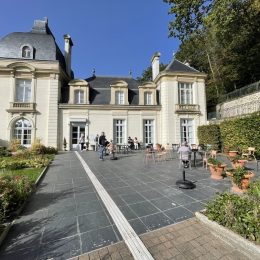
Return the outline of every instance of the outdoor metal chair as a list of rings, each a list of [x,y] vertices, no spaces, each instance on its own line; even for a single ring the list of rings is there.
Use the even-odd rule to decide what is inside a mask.
[[[253,157],[256,161],[255,153],[254,155],[255,151],[255,147],[248,147],[248,149],[246,150],[247,151],[242,153],[242,157],[246,157],[248,159]]]
[[[185,163],[187,164],[188,163],[190,170],[191,168],[191,152],[187,151],[183,152],[180,152],[179,161],[179,168],[180,170]]]
[[[203,162],[202,160],[202,165],[204,168],[204,165],[207,170],[208,160],[210,158],[215,158],[216,160],[217,152],[216,150],[212,150],[209,152],[205,151],[204,153]]]

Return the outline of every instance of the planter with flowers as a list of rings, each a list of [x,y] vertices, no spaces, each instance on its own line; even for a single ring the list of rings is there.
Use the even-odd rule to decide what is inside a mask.
[[[249,187],[250,179],[254,177],[254,173],[248,170],[243,167],[238,167],[235,169],[230,169],[226,171],[227,177],[228,175],[231,179],[231,181],[233,186],[231,190],[234,192],[238,193],[242,193]]]
[[[211,174],[211,178],[214,179],[218,180],[223,179],[223,174],[224,170],[227,165],[222,163],[223,162],[221,162],[214,158],[209,158],[208,160],[208,164]]]
[[[235,157],[230,157],[230,160],[234,169],[238,168],[239,167],[245,167],[245,165],[247,162],[247,160],[243,159],[244,158],[240,155],[236,155]]]

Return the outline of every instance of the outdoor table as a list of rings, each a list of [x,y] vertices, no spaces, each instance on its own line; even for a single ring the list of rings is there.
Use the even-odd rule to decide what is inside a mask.
[[[198,151],[198,149],[191,149],[192,154],[193,152],[194,157],[193,162],[193,166],[196,167],[196,154]]]

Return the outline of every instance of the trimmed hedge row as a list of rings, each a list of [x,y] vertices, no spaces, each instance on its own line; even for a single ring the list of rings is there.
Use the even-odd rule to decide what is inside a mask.
[[[211,144],[214,149],[218,149],[226,147],[230,150],[235,150],[239,147],[241,149],[245,149],[251,146],[256,148],[257,153],[260,153],[260,113],[258,112],[246,117],[226,120],[222,122],[218,125],[204,125],[198,127],[198,135],[199,143],[204,145]]]
[[[220,134],[220,129],[218,125],[203,125],[198,127],[198,135],[199,143],[204,145],[205,147],[207,144],[211,145],[212,149],[219,150],[221,145]]]

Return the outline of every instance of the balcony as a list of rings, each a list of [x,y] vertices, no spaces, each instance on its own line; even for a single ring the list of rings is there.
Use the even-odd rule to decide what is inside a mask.
[[[175,108],[175,112],[181,114],[200,114],[200,112],[199,105],[193,104],[176,104]]]
[[[11,108],[7,109],[7,111],[12,113],[17,112],[34,112],[36,111],[35,107],[36,109],[36,104],[34,103],[17,102],[10,102],[10,107]]]

